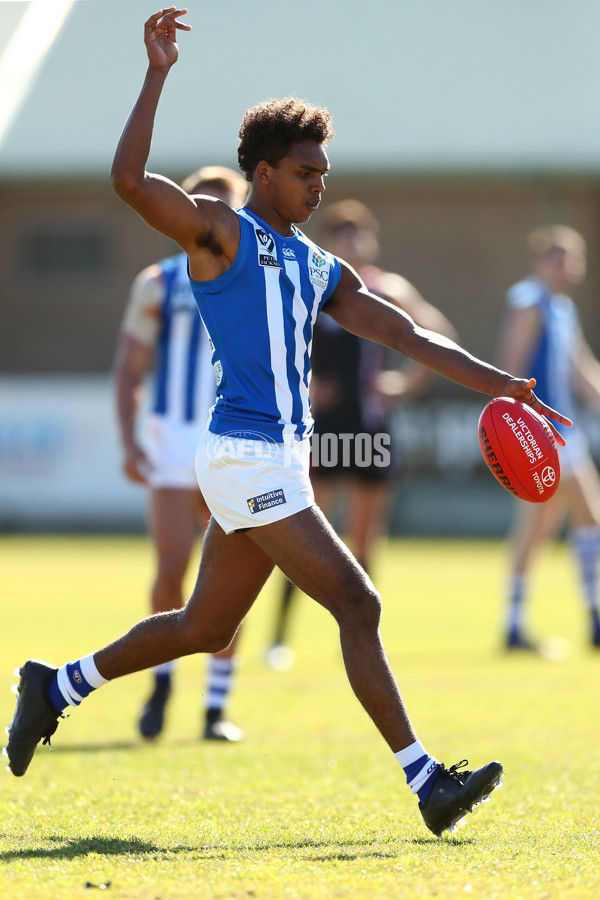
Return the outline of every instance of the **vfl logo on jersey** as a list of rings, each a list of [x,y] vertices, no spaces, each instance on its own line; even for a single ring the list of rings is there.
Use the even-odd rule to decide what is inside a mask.
[[[279,268],[281,267],[276,258],[275,253],[275,243],[274,238],[263,229],[259,228],[255,230],[260,246],[264,247],[265,252],[263,253],[259,252],[259,262],[260,266]]]
[[[294,251],[292,248],[284,247],[283,252],[283,256],[288,259],[296,259],[296,256]]]
[[[258,228],[256,232],[258,239],[263,246],[269,254],[273,254],[275,247],[275,242],[272,236],[263,229]]]
[[[216,384],[217,388],[219,386],[222,380],[223,374],[223,369],[222,364],[220,360],[216,360],[213,365],[214,369]]]
[[[327,284],[329,276],[329,266],[327,258],[318,252],[313,250],[308,268],[311,283],[319,287],[323,287]]]
[[[283,504],[287,502],[284,493],[283,489],[278,489],[247,499],[248,506],[251,513],[255,514],[275,506]]]

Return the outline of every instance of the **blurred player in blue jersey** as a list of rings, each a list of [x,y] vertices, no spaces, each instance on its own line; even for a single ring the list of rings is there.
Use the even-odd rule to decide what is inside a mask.
[[[149,529],[155,550],[157,569],[151,593],[152,612],[156,613],[183,607],[183,583],[198,531],[205,533],[210,514],[199,489],[194,466],[197,445],[215,398],[215,377],[211,362],[212,350],[190,287],[186,253],[179,253],[143,270],[134,281],[121,329],[115,368],[117,412],[123,453],[123,470],[129,480],[149,486]],[[239,728],[223,716],[236,668],[235,639],[227,649],[209,657],[205,700],[205,719],[203,733],[205,739],[237,741],[243,736]],[[232,207],[242,206],[247,192],[245,179],[238,173],[225,167],[207,166],[187,177],[182,186],[190,195],[202,194],[218,198]],[[174,660],[155,667],[153,689],[139,720],[139,730],[145,738],[156,738],[163,729],[165,710],[171,693]],[[145,445],[139,441],[139,417],[142,386],[154,361],[154,397],[147,423]]]
[[[583,335],[576,307],[568,293],[584,279],[586,270],[586,245],[582,236],[571,228],[560,225],[541,228],[529,234],[528,242],[532,263],[530,276],[511,287],[508,293],[500,349],[500,363],[511,371],[532,374],[536,379],[536,393],[548,404],[555,405],[575,420],[578,400],[586,400],[600,410],[600,365]],[[505,645],[510,650],[537,650],[538,646],[527,633],[524,623],[524,601],[531,564],[541,543],[556,533],[558,526],[567,518],[589,620],[589,638],[593,647],[600,648],[600,620],[598,608],[598,559],[600,551],[600,481],[583,432],[576,424],[569,432],[566,445],[560,449],[561,481],[556,493],[547,503],[535,504],[516,500],[517,510],[511,537],[511,565]]]
[[[495,760],[473,771],[465,769],[466,759],[446,769],[418,740],[386,658],[379,631],[381,601],[373,585],[315,503],[308,471],[312,418],[309,399],[311,334],[317,314],[326,306],[328,314],[346,329],[402,352],[439,373],[485,394],[520,399],[542,413],[567,421],[535,397],[532,379],[516,378],[477,359],[446,338],[416,325],[409,316],[371,293],[349,265],[316,245],[295,226],[318,210],[329,164],[325,148],[333,135],[329,111],[294,98],[261,102],[246,112],[239,131],[238,161],[251,187],[245,207],[237,212],[218,199],[192,197],[170,180],[146,171],[157,107],[168,72],[178,58],[177,29],[190,30],[178,20],[187,11],[170,8],[151,15],[145,25],[145,41],[149,64],[144,84],[119,141],[111,173],[114,191],[150,225],[176,241],[188,255],[191,285],[212,342],[218,397],[195,459],[199,485],[212,515],[206,534],[196,585],[185,608],[148,617],[108,646],[57,668],[32,659],[21,665],[17,704],[6,749],[11,771],[20,776],[26,771],[38,742],[54,734],[62,710],[81,701],[106,681],[194,653],[219,651],[229,644],[275,566],[334,616],[338,625],[344,663],[351,687],[403,769],[427,827],[436,835],[452,828],[499,784],[503,766]]]
[[[389,359],[383,346],[348,332],[327,314],[316,319],[311,357],[311,408],[315,424],[311,470],[311,478],[317,503],[328,518],[332,518],[336,500],[343,498],[341,532],[361,566],[371,575],[373,547],[385,529],[393,493],[392,481],[399,471],[390,442],[390,415],[392,407],[414,396],[425,387],[432,376],[431,370],[400,358]],[[352,265],[370,291],[408,313],[418,325],[456,339],[456,333],[447,318],[420,295],[413,285],[397,273],[386,272],[373,263],[379,254],[379,224],[367,206],[354,199],[346,199],[330,205],[323,212],[320,222],[320,234],[325,248]],[[289,625],[296,588],[287,580],[281,596],[271,643],[265,661],[275,670],[284,670],[293,663],[294,654],[289,644]],[[386,455],[364,452],[364,443],[368,440],[370,449],[377,446],[378,437],[385,439]]]

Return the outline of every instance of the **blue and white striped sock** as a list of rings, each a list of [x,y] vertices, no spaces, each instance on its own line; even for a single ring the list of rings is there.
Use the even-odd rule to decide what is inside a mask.
[[[221,710],[225,708],[232,685],[236,664],[235,658],[222,659],[211,656],[208,660],[208,676],[207,691],[205,705],[206,709]]]
[[[420,741],[416,741],[402,750],[393,754],[404,769],[407,783],[413,793],[418,794],[419,802],[423,804],[431,792],[439,764],[438,760],[427,753]]]
[[[49,687],[50,699],[56,710],[60,712],[70,705],[77,706],[94,690],[109,682],[99,672],[94,661],[94,655],[91,654],[75,662],[70,662],[65,664],[58,669]]]

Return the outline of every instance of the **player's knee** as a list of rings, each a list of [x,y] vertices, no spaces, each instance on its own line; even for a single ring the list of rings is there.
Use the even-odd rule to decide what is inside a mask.
[[[354,628],[365,628],[371,630],[377,630],[381,619],[381,600],[379,594],[372,585],[366,586],[362,585],[360,589],[356,589],[348,593],[341,599],[336,616],[339,624]]]
[[[207,623],[200,620],[196,620],[184,609],[181,614],[180,623],[181,632],[184,636],[184,640],[189,649],[189,653],[216,653],[227,648],[235,635],[237,627],[229,627],[217,622],[213,623]]]
[[[199,645],[196,652],[214,654],[226,649],[231,642],[235,633],[228,632],[226,633],[221,631],[210,634],[205,634],[200,637],[199,641]]]

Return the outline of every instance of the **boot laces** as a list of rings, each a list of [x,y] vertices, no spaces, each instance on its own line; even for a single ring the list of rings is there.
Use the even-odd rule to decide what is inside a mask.
[[[468,778],[471,773],[471,771],[464,768],[468,765],[468,759],[464,759],[453,765],[447,769],[443,766],[443,771],[449,776],[457,780],[462,784]]]
[[[42,746],[47,744],[52,750],[51,739],[52,735],[55,733],[59,725],[58,718],[68,718],[70,714],[61,712],[54,723],[51,724],[48,728],[45,735],[43,737]]]

